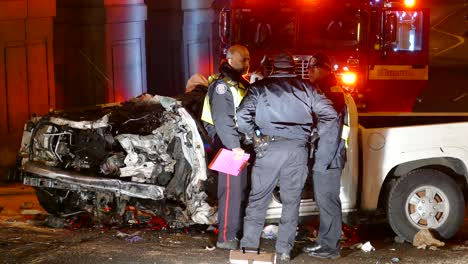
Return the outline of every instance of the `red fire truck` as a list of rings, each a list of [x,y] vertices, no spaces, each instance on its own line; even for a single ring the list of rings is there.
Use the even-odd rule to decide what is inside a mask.
[[[317,51],[322,51],[330,56],[336,72],[345,87],[353,92],[362,111],[412,111],[417,98],[428,85],[428,70],[429,10],[414,0],[389,1],[385,0],[221,0],[214,3],[219,16],[219,37],[223,54],[230,45],[238,43],[246,45],[251,53],[251,69],[255,70],[263,56],[282,50],[288,50],[293,54],[297,64],[297,74],[307,79],[308,58]]]

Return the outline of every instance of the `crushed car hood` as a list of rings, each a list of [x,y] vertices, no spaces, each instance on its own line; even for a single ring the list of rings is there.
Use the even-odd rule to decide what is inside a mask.
[[[191,222],[202,224],[212,224],[216,222],[216,208],[208,203],[208,196],[206,191],[206,183],[208,175],[204,144],[200,131],[200,126],[179,100],[169,97],[156,96],[142,99],[136,98],[124,103],[71,112],[57,111],[45,116],[32,118],[25,126],[20,153],[22,158],[23,170],[29,174],[23,183],[39,187],[66,189],[78,192],[110,192],[114,195],[153,200],[169,200],[179,204]]]

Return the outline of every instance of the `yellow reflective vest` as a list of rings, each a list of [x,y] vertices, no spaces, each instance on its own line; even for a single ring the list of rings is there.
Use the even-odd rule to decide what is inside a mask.
[[[348,147],[348,140],[350,132],[349,119],[350,121],[349,115],[349,111],[346,111],[346,115],[347,115],[344,119],[342,130],[341,138],[344,140],[345,140],[345,145],[347,149]],[[341,87],[336,85],[334,87],[333,85],[330,89],[331,92],[339,92],[343,94],[344,97],[344,93]],[[345,107],[347,107],[346,105],[345,103]]]
[[[246,87],[241,83],[236,82],[226,78],[221,79],[227,84],[230,90],[233,97],[234,107],[234,113],[236,113],[237,108],[240,104],[247,91]],[[206,122],[212,125],[214,125],[211,112],[211,108],[209,100],[209,93],[207,93],[204,100],[203,108],[202,113],[201,120]],[[220,73],[212,75],[208,78],[209,86],[215,81],[220,79]],[[235,119],[236,124],[237,126],[237,122]]]

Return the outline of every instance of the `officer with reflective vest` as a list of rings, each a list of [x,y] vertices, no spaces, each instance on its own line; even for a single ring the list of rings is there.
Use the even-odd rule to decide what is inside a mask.
[[[205,99],[201,118],[208,133],[216,147],[223,147],[232,150],[236,159],[240,159],[244,156],[244,151],[242,147],[235,116],[236,110],[246,93],[250,83],[242,77],[247,74],[249,69],[250,56],[247,48],[241,45],[234,45],[227,50],[226,61],[221,64],[219,69],[220,73],[214,75],[209,77],[209,85],[207,94]],[[239,244],[237,236],[241,234],[243,213],[244,213],[247,182],[247,173],[245,168],[238,176],[227,175],[223,173],[219,173],[218,178],[218,215],[219,231],[217,245],[218,248],[229,249],[237,249]]]
[[[341,237],[342,229],[342,217],[341,202],[339,197],[340,191],[341,174],[346,162],[346,155],[347,141],[349,133],[349,128],[348,124],[349,120],[347,108],[344,95],[342,89],[338,84],[335,76],[332,71],[332,66],[328,57],[323,53],[319,52],[312,56],[309,61],[309,77],[311,82],[316,86],[333,102],[335,110],[338,114],[338,123],[341,127],[341,131],[338,135],[334,144],[335,152],[333,159],[325,172],[313,171],[313,182],[315,199],[320,211],[320,223],[318,237],[315,243],[304,247],[304,251],[313,257],[334,259],[340,257],[340,248],[339,241]]]

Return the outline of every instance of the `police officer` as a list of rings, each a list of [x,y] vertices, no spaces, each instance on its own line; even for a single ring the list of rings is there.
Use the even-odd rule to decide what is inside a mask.
[[[318,52],[309,61],[309,75],[311,83],[321,89],[328,98],[331,99],[338,114],[338,120],[340,127],[340,131],[335,141],[329,146],[334,148],[334,153],[333,158],[326,171],[313,171],[313,182],[315,199],[320,211],[320,221],[318,237],[315,243],[309,246],[304,247],[304,251],[313,257],[334,259],[340,257],[340,250],[339,241],[341,237],[342,229],[342,217],[341,202],[339,197],[341,174],[345,165],[347,137],[349,133],[348,120],[347,109],[344,96],[342,89],[338,85],[329,59],[324,53]]]
[[[248,49],[241,45],[234,45],[227,50],[226,61],[221,64],[219,69],[220,73],[214,75],[209,77],[209,85],[202,112],[202,120],[207,131],[214,144],[232,150],[237,159],[242,158],[244,151],[241,145],[235,118],[235,113],[250,84],[242,76],[248,73],[250,58]],[[219,173],[218,178],[218,215],[219,231],[217,245],[218,248],[229,249],[234,249],[238,248],[238,240],[236,236],[241,230],[244,209],[243,205],[247,183],[247,173],[245,169],[237,176],[228,175],[223,173]]]
[[[308,174],[308,143],[312,129],[316,126],[324,135],[319,144],[316,154],[323,157],[316,166],[320,170],[324,171],[329,162],[326,157],[332,157],[332,149],[327,149],[328,139],[334,140],[334,135],[338,132],[336,128],[336,113],[330,101],[310,84],[297,77],[294,73],[295,64],[291,54],[284,52],[273,56],[273,74],[253,84],[240,106],[237,112],[238,127],[240,132],[250,135],[259,130],[268,144],[262,155],[257,155],[252,172],[251,187],[248,204],[244,221],[244,233],[241,243],[241,248],[258,248],[260,237],[264,224],[266,211],[272,196],[272,192],[279,182],[282,205],[282,212],[276,244],[276,251],[279,256],[280,261],[289,261],[295,238],[302,190]],[[318,122],[314,123],[313,115],[318,116]]]

